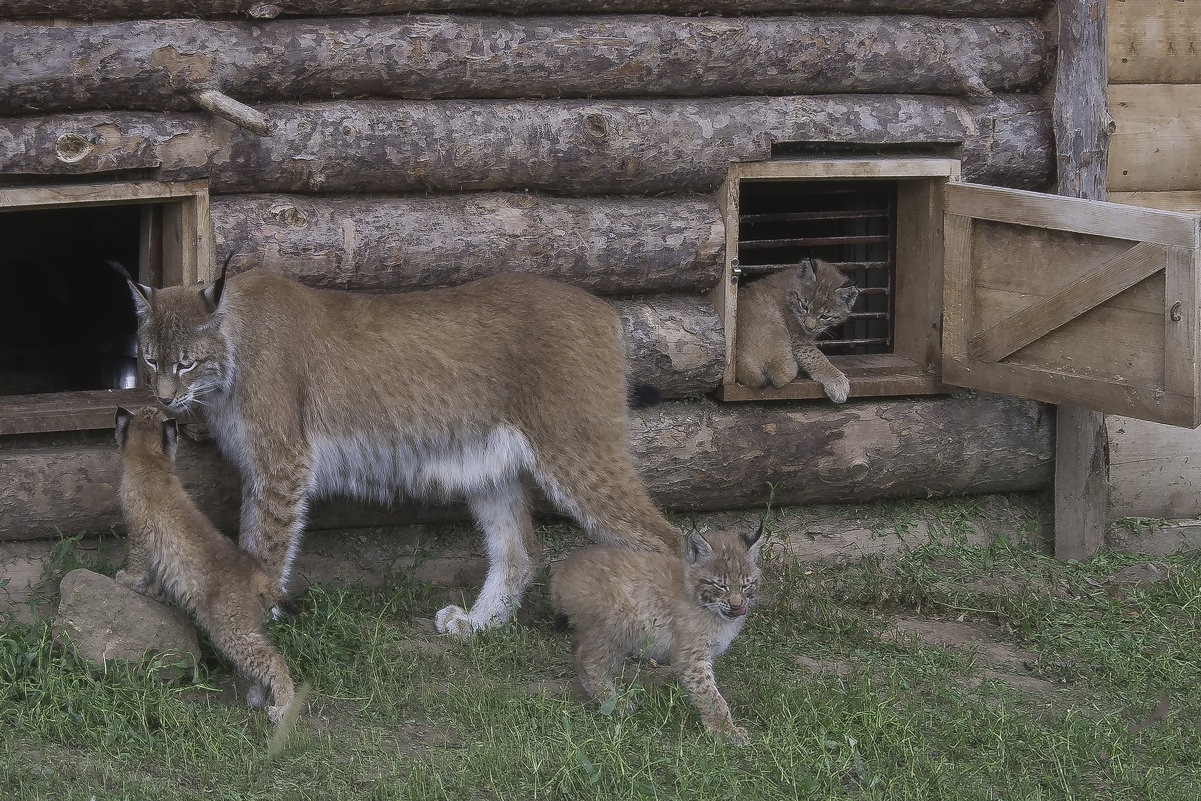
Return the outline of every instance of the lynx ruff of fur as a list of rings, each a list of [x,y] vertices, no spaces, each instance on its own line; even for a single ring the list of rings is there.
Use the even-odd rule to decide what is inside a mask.
[[[849,381],[816,346],[815,339],[831,326],[845,322],[858,296],[858,288],[844,285],[846,277],[837,267],[816,259],[804,259],[796,269],[782,270],[756,282],[749,283],[739,291],[737,309],[736,380],[743,385],[759,388],[769,385],[782,387],[796,378],[799,368],[822,385],[828,397],[837,404],[847,400],[850,388]]]
[[[129,281],[139,317],[138,346],[154,396],[173,413],[199,406],[224,455],[239,467],[243,478],[240,541],[285,588],[312,497],[336,493],[380,502],[404,495],[464,497],[484,536],[490,565],[481,592],[470,611],[451,605],[436,613],[436,629],[461,635],[509,619],[532,578],[534,537],[528,497],[530,479],[598,541],[678,554],[682,537],[652,504],[634,467],[627,443],[627,386],[620,319],[608,304],[578,289],[532,275],[498,275],[455,288],[376,296],[308,288],[263,269],[222,276],[207,287],[148,288]]]
[[[616,547],[593,547],[578,551],[553,568],[550,593],[556,612],[567,617],[575,630],[574,651],[577,669],[585,692],[593,698],[614,693],[613,676],[627,655],[669,662],[707,728],[739,744],[747,743],[747,732],[733,723],[727,703],[716,687],[712,662],[725,651],[742,628],[759,580],[757,561],[762,540],[762,527],[750,535],[688,533],[683,558],[659,554],[640,554]]]
[[[286,662],[265,636],[261,625],[267,610],[280,601],[282,594],[253,557],[222,535],[196,507],[173,470],[178,440],[176,421],[167,419],[151,406],[134,413],[118,408],[115,432],[124,463],[119,495],[131,542],[126,568],[117,573],[116,580],[140,593],[159,595],[164,593],[188,608],[215,646],[239,671],[255,681],[246,698],[251,707],[262,707],[269,687],[274,704],[267,709],[268,720],[278,723],[295,694]]]

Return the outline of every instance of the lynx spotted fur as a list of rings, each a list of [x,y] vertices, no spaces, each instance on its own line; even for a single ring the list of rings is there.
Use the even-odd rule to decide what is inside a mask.
[[[580,550],[552,568],[551,599],[557,613],[566,617],[574,629],[574,655],[581,683],[591,697],[614,693],[613,676],[628,655],[668,662],[708,728],[738,744],[747,743],[747,732],[732,721],[728,705],[715,684],[713,660],[726,650],[742,628],[760,578],[757,563],[763,527],[749,535],[689,533],[685,540],[685,558],[661,554],[640,554],[616,547],[593,547]]]
[[[120,499],[131,542],[126,568],[118,572],[115,580],[139,592],[172,597],[190,611],[216,647],[242,673],[255,681],[247,697],[251,707],[263,705],[268,687],[274,703],[267,711],[269,721],[279,722],[295,692],[285,660],[266,637],[261,626],[267,610],[282,599],[280,589],[264,572],[256,559],[222,535],[198,509],[186,493],[173,469],[178,440],[176,421],[167,419],[151,406],[134,414],[119,407],[116,418],[116,436],[123,460]]]
[[[331,493],[384,502],[399,496],[464,498],[483,532],[490,564],[481,593],[469,612],[450,605],[436,615],[437,629],[462,635],[509,618],[531,579],[533,530],[527,495],[531,481],[599,541],[678,554],[682,537],[652,505],[627,449],[627,385],[620,320],[611,306],[579,289],[532,275],[498,275],[456,288],[387,295],[369,295],[309,288],[263,269],[226,277],[222,277],[208,286],[152,289],[130,282],[139,316],[138,349],[157,400],[175,412],[199,406],[224,454],[240,468],[243,481],[240,543],[258,556],[270,576],[285,587],[312,497]]]
[[[738,291],[735,380],[747,386],[761,388],[769,385],[781,387],[795,379],[800,369],[822,385],[828,397],[836,403],[845,402],[850,390],[849,381],[816,346],[815,340],[829,328],[847,320],[858,296],[858,288],[844,285],[847,278],[836,266],[816,259],[805,259],[794,269],[782,270],[760,280],[749,283]]]

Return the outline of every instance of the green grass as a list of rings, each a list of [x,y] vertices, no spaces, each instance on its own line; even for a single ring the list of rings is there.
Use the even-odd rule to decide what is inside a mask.
[[[508,625],[463,643],[433,636],[428,621],[441,599],[409,574],[393,576],[382,588],[317,584],[298,600],[302,613],[270,627],[297,680],[312,686],[306,707],[278,755],[269,753],[271,732],[261,712],[245,709],[231,693],[228,667],[209,652],[198,670],[172,685],[157,681],[153,663],[99,671],[55,645],[46,625],[9,625],[0,634],[0,795],[6,799],[206,798],[530,799],[699,798],[778,799],[1195,799],[1201,783],[1201,620],[1201,565],[1185,557],[1158,559],[1169,577],[1139,589],[1114,584],[1110,577],[1143,558],[1106,551],[1087,563],[1060,564],[1047,556],[1025,517],[959,500],[843,508],[846,517],[871,518],[888,537],[927,531],[904,557],[868,557],[844,566],[768,562],[771,592],[717,668],[719,684],[753,743],[744,749],[726,745],[705,734],[692,707],[661,671],[645,665],[628,690],[638,707],[626,718],[574,696],[568,638],[554,630],[544,597],[529,598],[527,623]],[[1024,665],[991,665],[980,646],[946,649],[889,635],[896,619],[974,625],[988,640],[1027,655]],[[964,533],[983,519],[997,536],[973,546]],[[775,529],[807,510],[775,510],[769,524]],[[1033,689],[1007,676],[1043,682]]]

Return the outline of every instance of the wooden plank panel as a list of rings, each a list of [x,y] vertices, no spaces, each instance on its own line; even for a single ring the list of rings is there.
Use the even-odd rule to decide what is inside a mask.
[[[730,176],[742,179],[768,180],[772,179],[807,180],[834,179],[939,178],[958,181],[960,174],[960,162],[954,159],[922,158],[835,158],[831,159],[776,159],[769,161],[745,162],[730,164]]]
[[[1196,425],[1193,397],[1168,393],[1154,388],[1137,387],[1120,383],[1021,366],[971,363],[960,359],[944,360],[944,383],[1039,400],[1049,403],[1070,405],[1110,413],[1125,413],[1144,419],[1190,428]]]
[[[33,206],[48,209],[85,204],[143,203],[158,200],[185,198],[201,193],[207,194],[207,181],[160,182],[156,181],[133,181],[133,182],[65,185],[0,189],[0,207]]]
[[[738,262],[739,216],[740,200],[740,181],[732,170],[718,191],[718,202],[724,219],[725,239],[725,259],[722,279],[713,289],[714,304],[724,327],[726,347],[723,385],[735,384],[736,360],[736,325],[738,278],[734,269]]]
[[[1109,0],[1107,6],[1109,79],[1111,84],[1165,83],[1201,83],[1201,0]]]
[[[1110,190],[1121,192],[1141,191],[1192,190],[1201,189],[1201,85],[1136,84],[1110,86],[1110,104],[1115,130],[1110,139],[1107,185]],[[1164,244],[1187,244],[1164,240]]]
[[[897,180],[896,259],[896,291],[894,297],[893,353],[912,359],[932,372],[939,369],[940,345],[943,296],[943,239],[942,190],[945,180]]]
[[[146,390],[98,390],[33,395],[0,397],[0,435],[100,429],[113,427],[116,406],[121,405],[132,407],[146,405],[149,399]]]
[[[1196,392],[1198,381],[1198,282],[1201,278],[1201,254],[1196,250],[1173,248],[1168,251],[1165,274],[1164,357],[1164,386],[1169,392],[1180,393]],[[1200,403],[1201,393],[1197,393]],[[1201,404],[1198,410],[1201,415]]]
[[[1109,447],[1109,477],[1110,485],[1109,518],[1134,516],[1172,519],[1201,517],[1201,428],[1191,430],[1115,415],[1106,418]]]
[[[1152,209],[1144,209],[1104,202],[1020,190],[959,183],[948,185],[946,189],[946,213],[1006,223],[1076,232],[1096,236],[1158,243],[1173,246],[1196,247],[1199,241],[1194,218],[1188,215]]]
[[[1058,291],[1040,299],[1003,321],[973,337],[968,346],[972,357],[988,361],[1000,360],[1067,323],[1076,317],[1117,295],[1156,272],[1165,269],[1166,252],[1164,246],[1141,243],[1115,259],[1111,260],[1073,281]]]
[[[1111,202],[1173,211],[1201,216],[1201,190],[1197,191],[1175,191],[1109,192],[1109,198]]]
[[[944,276],[943,350],[944,366],[948,359],[966,359],[968,335],[972,325],[970,296],[972,278],[970,269],[972,229],[972,220],[965,216],[946,214],[944,222]]]

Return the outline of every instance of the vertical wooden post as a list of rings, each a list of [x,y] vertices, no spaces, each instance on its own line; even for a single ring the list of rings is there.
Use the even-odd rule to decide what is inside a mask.
[[[1104,201],[1109,136],[1114,128],[1107,101],[1108,69],[1106,42],[1106,0],[1059,0],[1059,54],[1053,111],[1056,144],[1059,194]],[[1108,490],[1108,462],[1106,432],[1103,413],[1060,405],[1057,411],[1055,491],[1055,554],[1058,559],[1084,559],[1092,556],[1102,543],[1107,524]]]

